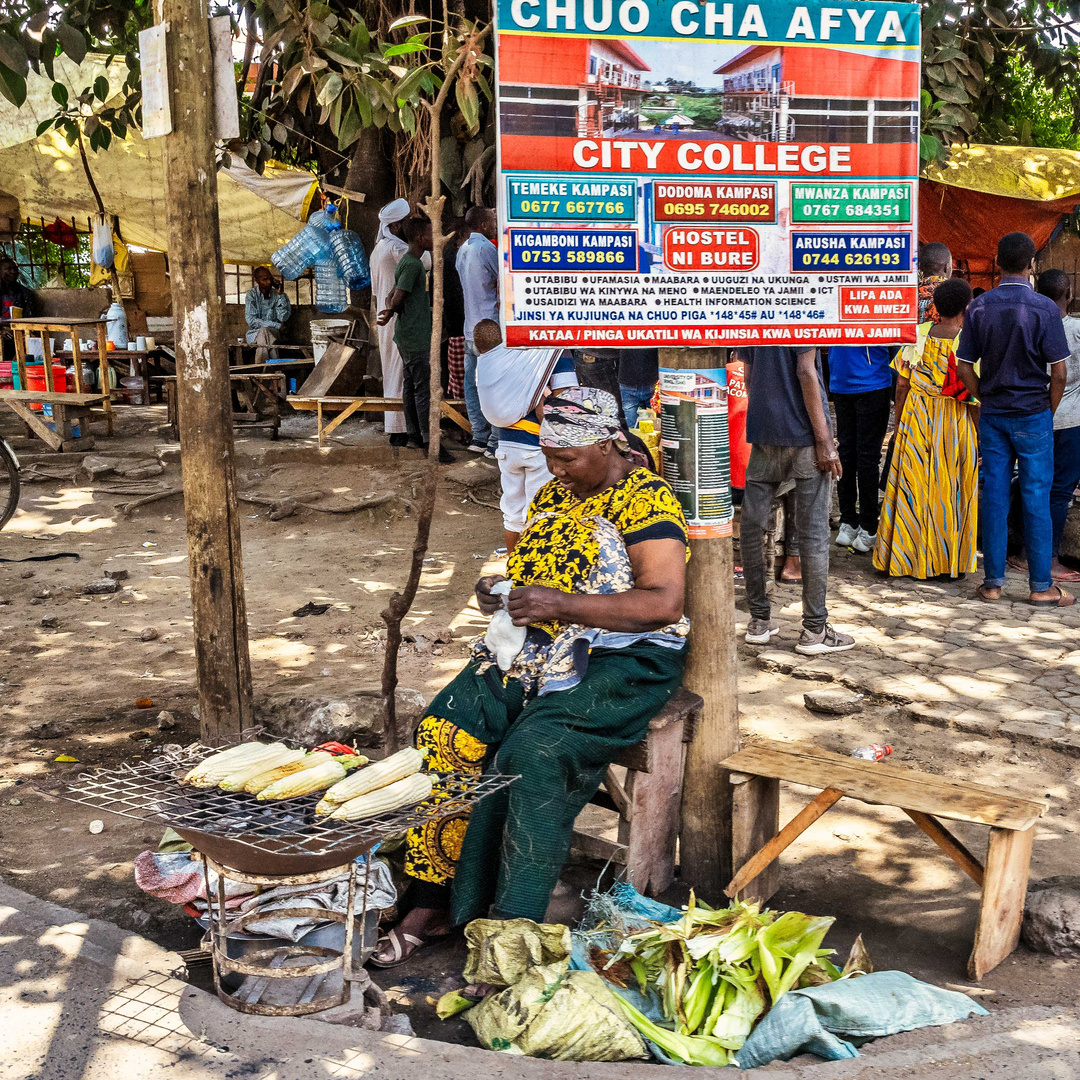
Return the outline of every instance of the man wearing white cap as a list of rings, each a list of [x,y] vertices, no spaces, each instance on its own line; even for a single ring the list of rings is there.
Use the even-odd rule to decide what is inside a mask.
[[[408,244],[400,235],[402,224],[410,216],[410,205],[406,199],[400,198],[389,203],[379,211],[380,228],[369,260],[372,290],[377,311],[383,311],[395,286],[395,273],[399,262],[408,249]],[[394,337],[397,316],[393,315],[386,324],[377,326],[377,337],[382,365],[384,397],[401,399],[403,395],[404,379],[403,362]],[[389,436],[391,445],[404,446],[407,440],[404,412],[385,412],[384,417],[384,429]]]

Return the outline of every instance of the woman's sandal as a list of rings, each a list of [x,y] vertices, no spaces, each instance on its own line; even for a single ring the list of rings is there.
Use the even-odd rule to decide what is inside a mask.
[[[994,597],[987,596],[984,591],[985,585],[979,585],[976,589],[975,594],[975,598],[987,603],[995,603],[999,602],[1001,598],[999,589],[999,596]]]
[[[1031,606],[1038,608],[1065,608],[1073,606],[1076,601],[1076,597],[1067,592],[1059,586],[1056,585],[1052,588],[1056,588],[1059,595],[1056,599],[1044,600],[1030,600]]]
[[[376,953],[384,944],[389,943],[392,950],[390,960],[380,960],[374,952],[368,960],[368,964],[379,969],[389,969],[400,965],[422,950],[440,943],[452,936],[452,932],[444,934],[422,937],[407,933],[400,932],[399,928],[393,928],[376,945]]]

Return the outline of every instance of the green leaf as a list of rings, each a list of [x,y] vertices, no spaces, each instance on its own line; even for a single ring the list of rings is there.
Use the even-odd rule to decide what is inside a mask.
[[[51,90],[52,96],[57,103],[63,108],[67,107],[69,99],[69,92],[67,87],[61,83],[53,83]]]
[[[4,65],[0,64],[0,92],[17,107],[21,107],[26,98],[26,81],[24,77],[11,70]]]
[[[415,42],[408,42],[397,45],[388,47],[383,54],[386,57],[391,57],[409,54],[423,51],[425,45]]]
[[[997,25],[1003,28],[1008,28],[1010,24],[1007,16],[997,8],[987,4],[983,4],[983,10],[988,18]]]
[[[406,105],[399,110],[400,119],[402,127],[406,134],[413,134],[415,131],[415,115],[413,110],[410,106]]]
[[[476,88],[473,81],[459,77],[455,85],[455,94],[458,107],[468,127],[470,135],[475,134],[479,126],[479,102]]]
[[[351,31],[349,39],[350,43],[358,55],[366,54],[370,48],[370,35],[367,27],[363,20],[358,20]]]
[[[936,160],[941,156],[944,150],[944,144],[934,136],[924,134],[920,136],[920,157],[923,162],[928,162]]]
[[[367,96],[358,89],[354,87],[353,94],[356,108],[358,112],[363,126],[367,127],[372,125],[372,112],[371,103]]]
[[[977,42],[979,50],[985,64],[988,66],[994,64],[995,54],[994,48],[990,41],[984,38],[980,38]]]
[[[81,64],[87,53],[87,42],[84,34],[68,23],[60,22],[56,27],[57,38],[64,53],[76,64]]]
[[[970,100],[968,92],[961,86],[954,84],[946,84],[935,87],[935,93],[942,100],[962,105],[967,105]]]
[[[21,42],[16,38],[4,32],[0,32],[0,63],[17,74],[25,76],[29,66],[26,52]]]
[[[339,151],[345,151],[356,141],[363,126],[361,118],[357,110],[353,108],[343,109],[338,134],[338,147]]]
[[[40,123],[37,127],[36,132],[36,137],[40,137],[42,135],[53,126],[55,122],[55,118],[48,118]]]
[[[119,121],[117,121],[112,124],[112,130],[115,137],[121,140],[125,140],[127,133],[127,126]]]
[[[325,106],[329,105],[339,97],[344,85],[340,75],[332,72],[320,82],[316,98],[319,104]]]
[[[108,79],[104,76],[100,76],[95,80],[93,89],[96,97],[103,102],[109,97],[110,88]]]
[[[389,29],[391,32],[402,27],[408,26],[430,21],[426,16],[412,14],[401,17],[390,24]]]

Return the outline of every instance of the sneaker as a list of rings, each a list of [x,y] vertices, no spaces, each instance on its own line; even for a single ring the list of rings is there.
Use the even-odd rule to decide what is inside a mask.
[[[492,460],[496,460],[496,454],[492,450],[488,448],[484,448],[482,452],[485,459]]]
[[[483,454],[486,452],[487,448],[486,444],[471,442],[468,446],[468,451],[477,454]]]
[[[779,634],[779,628],[776,622],[770,620],[751,618],[746,631],[745,641],[750,644],[768,644],[772,638]]]
[[[855,645],[855,641],[853,637],[837,632],[834,628],[827,624],[822,631],[816,634],[804,629],[795,650],[802,655],[817,655],[825,653],[841,652],[853,649]]]
[[[876,534],[868,534],[861,526],[851,545],[856,552],[865,553],[871,553],[876,543]]]
[[[844,523],[842,523],[835,539],[835,544],[840,547],[848,547],[852,546],[858,534],[859,530],[856,526]]]

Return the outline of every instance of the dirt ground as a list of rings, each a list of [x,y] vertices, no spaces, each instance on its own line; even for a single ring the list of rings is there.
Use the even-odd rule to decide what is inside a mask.
[[[135,509],[128,518],[117,507],[132,496],[105,492],[83,474],[26,486],[17,516],[0,535],[2,560],[74,551],[80,559],[0,563],[0,873],[14,886],[145,934],[172,948],[194,948],[201,932],[182,911],[139,892],[132,878],[132,859],[158,843],[161,829],[44,797],[31,786],[43,778],[147,757],[156,744],[190,742],[198,732],[183,509],[178,495]],[[276,443],[260,436],[237,439],[239,489],[272,500],[320,489],[325,507],[387,492],[393,499],[375,510],[339,514],[306,509],[276,521],[260,503],[244,503],[243,549],[254,686],[261,700],[344,696],[377,686],[382,654],[376,634],[386,596],[403,582],[415,524],[411,506],[423,463],[417,452],[391,453],[373,424],[347,423],[330,449],[319,452],[309,416],[289,419]],[[775,906],[837,916],[827,943],[844,953],[861,931],[878,967],[897,967],[940,984],[962,985],[975,922],[978,890],[899,812],[844,800],[787,852]],[[1037,829],[1032,877],[1074,873],[1080,858],[1080,759],[1048,748],[913,721],[895,704],[869,704],[854,717],[821,717],[803,708],[802,693],[827,684],[760,669],[751,650],[740,648],[740,704],[745,735],[785,740],[808,739],[841,753],[868,741],[893,743],[900,764],[1050,799],[1051,811]],[[439,500],[428,563],[408,626],[417,640],[402,652],[400,682],[429,698],[457,672],[467,654],[464,639],[482,623],[469,603],[473,585],[502,540],[500,515],[448,482]],[[974,991],[983,1005],[1076,1003],[1080,998],[1080,965],[1019,949]],[[434,948],[406,968],[378,976],[421,1034],[465,1039],[462,1024],[437,1025],[433,1000],[456,979],[464,954],[459,943]],[[179,485],[179,449],[164,440],[164,409],[119,409],[118,437],[98,440],[98,453],[134,457],[159,456],[166,469],[157,482]],[[874,604],[857,602],[880,583],[864,557],[839,560],[833,579],[848,603],[835,623],[848,632],[873,631]],[[572,919],[601,868],[577,862],[566,871],[549,915]],[[82,593],[107,570],[127,570],[119,592],[99,597]],[[785,820],[806,800],[808,792],[785,786],[781,814]],[[985,848],[985,829],[957,826],[957,834],[979,855]],[[308,602],[331,605],[325,614],[303,618],[291,614]],[[58,459],[17,441],[22,456],[55,465]],[[169,710],[177,727],[158,730],[158,711]],[[893,593],[917,592],[913,582],[890,582]],[[1008,637],[994,647],[1008,666]],[[102,833],[88,832],[93,818],[105,817]],[[791,595],[781,617],[790,625]]]

